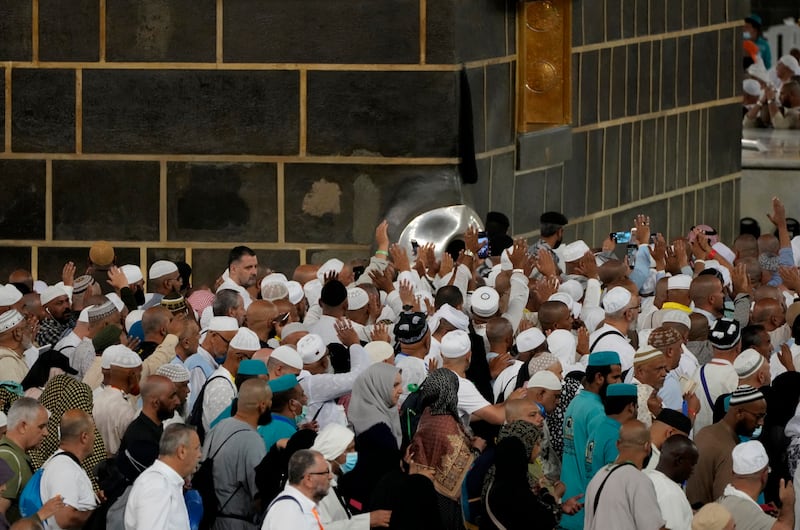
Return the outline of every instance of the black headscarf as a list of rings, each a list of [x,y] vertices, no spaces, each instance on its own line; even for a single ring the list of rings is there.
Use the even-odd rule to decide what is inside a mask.
[[[429,408],[431,415],[451,415],[458,419],[458,400],[459,380],[457,375],[451,370],[442,368],[432,371],[425,380],[420,390],[421,396],[422,409]]]

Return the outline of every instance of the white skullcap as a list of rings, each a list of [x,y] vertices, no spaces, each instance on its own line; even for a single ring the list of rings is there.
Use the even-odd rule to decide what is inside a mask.
[[[286,285],[288,290],[289,301],[294,305],[298,304],[302,301],[305,295],[302,285],[298,281],[287,281]]]
[[[516,342],[518,353],[531,351],[538,347],[545,342],[546,338],[540,329],[533,327],[522,332],[516,337]]]
[[[587,307],[582,309],[581,317],[587,329],[590,333],[596,330],[605,318],[605,311],[599,307]]]
[[[448,358],[458,358],[467,354],[471,349],[471,342],[467,332],[460,330],[455,330],[449,332],[444,335],[441,341],[440,350],[443,357]]]
[[[1,411],[0,412],[0,427],[6,427],[7,425],[7,418],[6,414]]]
[[[125,323],[126,331],[130,331],[131,327],[137,322],[141,321],[145,310],[137,309],[129,312],[125,319]],[[87,317],[87,323],[88,321],[88,315]]]
[[[226,316],[213,316],[210,320],[208,326],[208,331],[222,332],[227,331],[239,331],[239,326],[237,321],[235,318]]]
[[[22,298],[22,294],[13,284],[8,284],[0,287],[0,306],[10,306],[17,303]]]
[[[325,275],[331,272],[338,274],[342,271],[344,264],[340,259],[332,258],[325,262],[318,270],[316,275],[318,280],[322,284],[324,281]]]
[[[272,351],[269,358],[280,362],[295,369],[299,370],[303,370],[303,362],[298,352],[292,347],[288,345],[282,345]]]
[[[533,375],[529,380],[527,388],[542,388],[547,390],[558,391],[562,390],[562,384],[559,378],[552,372],[548,370],[540,370]]]
[[[266,283],[284,283],[284,284],[288,282],[288,278],[284,274],[275,272],[277,273],[272,273],[264,277],[260,284],[262,288]]]
[[[107,347],[103,352],[101,359],[101,368],[105,369],[109,369],[113,366],[124,368],[134,368],[142,365],[142,358],[132,350],[124,345],[119,344]]]
[[[561,329],[555,329],[547,336],[548,350],[558,358],[564,368],[573,365],[575,362],[577,339],[569,330]]]
[[[354,433],[348,428],[336,423],[331,423],[321,429],[317,435],[311,448],[311,450],[317,451],[322,454],[325,460],[331,461],[341,456],[347,449],[354,440]]]
[[[303,290],[310,307],[317,305],[321,296],[322,284],[320,280],[316,279],[306,282],[303,286]]]
[[[763,356],[753,348],[748,348],[739,354],[734,361],[733,366],[739,378],[742,379],[746,378],[754,374],[761,368],[765,361]]]
[[[282,329],[281,334],[283,339],[295,333],[307,331],[306,327],[303,323],[299,322],[288,322]]]
[[[54,285],[47,288],[40,296],[41,305],[43,306],[49,303],[55,299],[61,296],[68,296],[67,292],[62,286]]]
[[[667,286],[668,290],[689,290],[692,279],[692,276],[683,274],[678,274],[669,277],[667,282]]]
[[[792,71],[793,75],[796,76],[800,75],[800,64],[797,59],[793,55],[788,54],[781,57],[779,61],[781,63]]]
[[[735,253],[727,246],[721,242],[717,242],[712,245],[712,247],[717,253],[731,264],[733,264],[736,258]]]
[[[566,293],[576,302],[583,298],[584,289],[580,282],[576,280],[571,279],[564,282],[559,286],[558,291],[560,293]]]
[[[238,329],[236,334],[229,344],[230,348],[246,351],[258,351],[261,347],[259,339],[255,332],[245,327],[243,327]]]
[[[647,344],[643,344],[635,353],[634,358],[634,365],[636,365],[647,362],[656,358],[664,355],[662,351]]]
[[[630,303],[632,296],[629,290],[621,286],[617,286],[608,291],[605,295],[602,301],[602,305],[606,313],[615,313],[626,307]]]
[[[188,370],[184,365],[175,363],[168,363],[161,366],[156,370],[155,374],[166,377],[174,383],[188,382],[190,379],[190,374]]]
[[[438,317],[438,321],[445,320],[458,329],[463,331],[467,331],[469,326],[469,317],[461,311],[454,308],[448,304],[443,304],[434,315],[434,317]]]
[[[85,306],[80,312],[78,317],[77,322],[86,323],[90,322],[89,321],[89,315],[88,317],[89,309],[94,306]],[[127,317],[126,319],[126,329],[127,327]]]
[[[394,349],[388,342],[382,341],[371,341],[364,348],[367,352],[370,358],[372,364],[382,362],[391,357],[394,353]]]
[[[272,281],[263,283],[262,282],[261,291],[262,298],[271,302],[288,298],[289,292],[287,285],[282,282]]]
[[[758,61],[747,68],[747,74],[754,78],[758,79],[765,83],[769,83],[771,82],[769,74],[764,65],[762,61]]]
[[[39,294],[43,293],[47,288],[47,283],[41,280],[35,280],[33,284],[33,291]]]
[[[689,314],[684,311],[673,309],[657,312],[654,315],[654,327],[659,327],[665,323],[676,323],[684,325],[691,330],[691,320]],[[656,319],[660,319],[660,322],[656,323]]]
[[[125,276],[129,285],[137,282],[143,280],[143,275],[140,267],[136,265],[130,264],[126,264],[121,267],[121,270]]]
[[[727,287],[731,285],[731,275],[730,270],[726,267],[722,266],[717,260],[706,260],[704,269],[715,269],[719,271],[723,278],[723,285]]]
[[[477,316],[486,318],[494,316],[498,310],[500,298],[496,290],[490,287],[484,286],[474,290],[470,299],[470,304],[472,312]]]
[[[580,312],[580,305],[575,301],[571,295],[566,292],[556,292],[548,298],[548,301],[556,301],[565,304],[570,311],[575,317],[579,316]]]
[[[12,309],[0,314],[0,333],[4,333],[14,328],[18,325],[24,320],[24,316],[18,311],[14,309]]]
[[[303,364],[311,364],[316,362],[324,356],[327,350],[326,346],[322,338],[316,334],[308,334],[300,339],[297,344],[297,351],[302,359]]]
[[[200,316],[199,324],[202,332],[207,331],[211,320],[214,317],[213,312],[213,307],[214,306],[210,305],[204,308]]]
[[[369,300],[369,296],[365,290],[359,287],[356,287],[347,289],[348,309],[351,310],[356,310],[364,308],[368,304]]]
[[[150,266],[149,273],[149,279],[156,279],[179,271],[175,263],[165,260],[160,260],[155,262]]]
[[[564,261],[567,262],[572,262],[580,260],[586,253],[590,251],[588,245],[582,240],[578,240],[565,246],[563,253]]]
[[[115,306],[116,310],[121,312],[125,308],[125,304],[117,294],[112,292],[105,295],[108,300]]]
[[[737,444],[732,451],[733,469],[733,473],[739,475],[748,475],[764,470],[769,464],[768,456],[763,446],[759,441],[752,440],[746,442]]]
[[[493,266],[485,280],[486,285],[494,288],[496,283],[496,279],[502,270],[502,266],[499,264],[494,266]]]
[[[762,92],[760,84],[756,80],[752,79],[745,79],[743,82],[743,91],[747,94],[753,96],[761,96]]]

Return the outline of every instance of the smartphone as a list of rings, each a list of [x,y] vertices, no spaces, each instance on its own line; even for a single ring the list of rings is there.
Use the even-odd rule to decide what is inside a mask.
[[[627,249],[627,255],[629,267],[633,269],[635,265],[636,257],[638,246],[634,244],[628,244]]]
[[[481,245],[478,252],[478,257],[482,259],[488,258],[490,256],[490,252],[488,236],[485,231],[478,232],[478,243]]]
[[[609,234],[610,238],[616,243],[621,244],[625,244],[630,242],[631,238],[631,231],[625,232],[614,232]]]

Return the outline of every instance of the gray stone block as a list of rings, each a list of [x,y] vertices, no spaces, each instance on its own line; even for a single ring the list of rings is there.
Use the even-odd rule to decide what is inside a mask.
[[[0,61],[28,61],[32,59],[32,2],[16,1],[5,1],[0,6]]]
[[[0,217],[0,239],[45,239],[45,196],[46,192],[45,175],[45,162],[38,160],[0,160],[0,174],[3,180],[3,185],[0,189],[0,202],[4,205]]]
[[[12,150],[16,152],[70,152],[75,150],[75,74],[73,70],[51,69],[13,69],[12,74]]]
[[[529,170],[550,165],[561,163],[571,158],[573,153],[572,147],[573,137],[570,126],[561,126],[524,133],[517,134],[517,168],[521,171]]]
[[[99,57],[99,2],[91,0],[79,0],[67,2],[60,0],[39,0],[39,59],[43,61],[97,61]]]

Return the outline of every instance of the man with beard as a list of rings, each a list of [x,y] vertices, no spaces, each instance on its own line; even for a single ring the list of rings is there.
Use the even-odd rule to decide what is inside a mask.
[[[229,254],[227,276],[217,290],[230,289],[239,293],[242,297],[244,304],[245,311],[253,300],[247,288],[254,286],[256,283],[258,272],[258,260],[254,251],[246,246],[237,246],[232,249]]]
[[[273,501],[268,510],[266,518],[262,526],[262,530],[278,530],[286,528],[291,528],[301,530],[316,530],[322,527],[317,509],[318,503],[324,499],[328,493],[333,475],[329,464],[321,453],[316,451],[303,449],[295,452],[289,460],[287,483],[282,493]]]
[[[142,412],[127,428],[120,444],[117,460],[117,464],[120,471],[130,483],[134,482],[141,472],[152,464],[158,457],[159,443],[163,430],[162,422],[173,417],[174,413],[180,402],[175,384],[167,378],[159,375],[152,375],[147,378],[141,386]]]
[[[728,411],[722,420],[703,429],[696,434],[694,439],[700,455],[695,471],[687,481],[686,492],[690,504],[711,502],[723,495],[726,485],[730,483],[733,475],[731,455],[733,450],[740,441],[739,436],[751,436],[756,429],[763,425],[767,410],[767,405],[763,395],[759,390],[749,386],[740,386],[732,394]]]
[[[563,240],[564,226],[568,225],[568,220],[561,212],[544,212],[540,217],[540,240],[530,247],[528,253],[533,256],[537,256],[540,248],[543,248],[550,252],[557,267],[563,271],[563,266],[560,262],[560,259],[553,250],[559,247]]]
[[[105,447],[109,456],[116,455],[123,435],[136,415],[135,396],[139,394],[139,384],[142,363],[141,359],[135,352],[123,345],[114,345],[105,349],[102,355],[102,360],[109,366],[108,383],[98,388],[93,395],[93,405],[92,414],[97,428],[103,438]]]
[[[221,508],[212,527],[215,530],[227,530],[242,529],[253,530],[257,527],[251,522],[260,509],[254,506],[253,500],[257,492],[255,469],[266,454],[266,448],[263,440],[256,430],[259,425],[269,423],[272,393],[266,381],[255,377],[244,382],[239,391],[237,410],[235,415],[222,421],[213,428],[207,436],[203,448],[203,459],[214,457],[213,482],[217,499]]]
[[[173,417],[161,423],[164,427],[174,423],[184,423],[187,412],[186,405],[189,392],[189,371],[181,364],[169,363],[159,367],[156,371],[156,375],[167,377],[175,384],[179,401],[179,404],[174,413]]]
[[[585,492],[588,482],[585,463],[585,456],[590,432],[589,427],[595,419],[605,416],[603,403],[608,385],[621,382],[620,356],[614,351],[599,351],[589,355],[588,363],[582,389],[571,402],[565,413],[563,432],[564,450],[562,460],[561,481],[565,484],[566,488],[563,498],[569,498]],[[584,513],[582,510],[573,515],[563,515],[561,523],[562,527],[569,529],[577,529],[583,526]]]
[[[31,331],[27,322],[21,313],[13,309],[0,314],[0,379],[14,381],[20,383],[28,373],[29,368],[25,362],[24,353],[31,344]]]
[[[158,306],[165,295],[174,292],[178,292],[181,284],[180,275],[177,266],[173,262],[165,260],[160,260],[153,263],[150,268],[148,275],[149,279],[148,283],[148,287],[151,291],[149,300],[141,306],[141,309],[147,309],[151,307]]]
[[[36,338],[37,343],[41,345],[55,344],[74,327],[75,322],[72,318],[68,293],[63,287],[57,286],[49,286],[40,296],[41,304],[48,316],[40,322]]]

